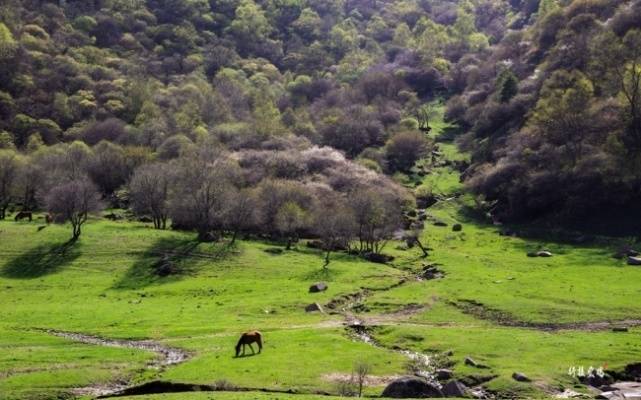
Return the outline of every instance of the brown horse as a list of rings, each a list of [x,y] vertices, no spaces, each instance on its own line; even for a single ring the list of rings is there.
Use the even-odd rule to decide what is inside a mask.
[[[32,212],[28,211],[21,211],[17,213],[14,219],[16,222],[23,219],[27,219],[28,217],[29,222],[32,222],[32,218],[33,218]]]
[[[249,345],[252,350],[252,354],[255,354],[254,348],[252,347],[252,343],[257,343],[259,349],[258,353],[260,353],[262,349],[262,336],[260,332],[256,331],[250,331],[242,334],[235,348],[237,358],[240,354],[242,345],[242,355],[245,355],[245,345]]]

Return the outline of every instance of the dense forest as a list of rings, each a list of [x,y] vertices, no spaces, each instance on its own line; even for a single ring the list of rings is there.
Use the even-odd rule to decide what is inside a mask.
[[[151,217],[156,228],[165,228],[169,218],[175,227],[197,230],[203,239],[221,232],[259,232],[292,238],[305,231],[325,238],[328,249],[356,236],[364,249],[375,252],[403,224],[399,211],[413,200],[392,177],[409,172],[434,147],[427,135],[433,100],[447,100],[447,118],[459,124],[458,144],[473,152],[472,164],[464,174],[468,187],[497,219],[522,218],[544,214],[579,215],[602,205],[631,205],[641,198],[641,3],[612,0],[511,0],[428,1],[390,0],[112,0],[76,1],[6,0],[0,7],[0,216],[11,206],[22,210],[47,209],[57,218],[80,226],[86,213],[104,206],[130,205],[137,214]]]

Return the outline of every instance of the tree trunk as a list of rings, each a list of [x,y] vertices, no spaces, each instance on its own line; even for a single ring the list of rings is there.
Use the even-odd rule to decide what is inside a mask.
[[[239,230],[234,230],[232,234],[232,236],[231,240],[229,244],[229,246],[233,246],[235,243],[237,237],[238,231]]]
[[[287,240],[286,250],[290,250],[291,248],[292,238],[290,237],[288,237]]]
[[[429,255],[426,248],[424,247],[418,238],[415,238],[415,241],[419,247],[422,251],[423,253],[423,257],[427,257]]]
[[[325,270],[326,270],[330,262],[330,258],[331,248],[330,248],[326,250],[326,252],[324,260],[324,264],[322,268]]]

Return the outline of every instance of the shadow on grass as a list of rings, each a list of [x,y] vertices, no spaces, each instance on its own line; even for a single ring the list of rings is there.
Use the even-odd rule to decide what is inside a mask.
[[[206,260],[217,261],[227,256],[234,249],[225,243],[208,244],[208,246],[215,246],[212,252],[206,252],[196,251],[200,243],[197,239],[190,238],[163,238],[158,240],[135,262],[121,279],[113,285],[112,289],[139,289],[154,284],[161,284],[179,280],[193,272],[195,262],[199,260]]]
[[[36,247],[23,254],[18,256],[7,262],[0,271],[0,276],[7,278],[20,279],[31,279],[54,273],[72,262],[81,255],[75,240],[71,240],[63,243],[51,244],[43,244]]]

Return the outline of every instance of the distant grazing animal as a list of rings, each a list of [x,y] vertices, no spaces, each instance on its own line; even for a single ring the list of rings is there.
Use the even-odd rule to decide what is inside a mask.
[[[245,345],[249,345],[252,350],[252,354],[255,354],[254,348],[252,347],[252,343],[257,343],[259,349],[258,353],[260,353],[262,349],[262,336],[260,332],[256,331],[249,331],[251,332],[246,332],[242,334],[235,348],[237,358],[240,354],[242,345],[242,355],[245,355]]]
[[[32,222],[33,217],[32,212],[26,211],[22,211],[18,213],[17,213],[14,219],[16,222],[23,219],[28,218],[30,223],[31,222]]]
[[[49,224],[53,222],[53,216],[49,213],[45,215],[45,220],[47,224]]]

